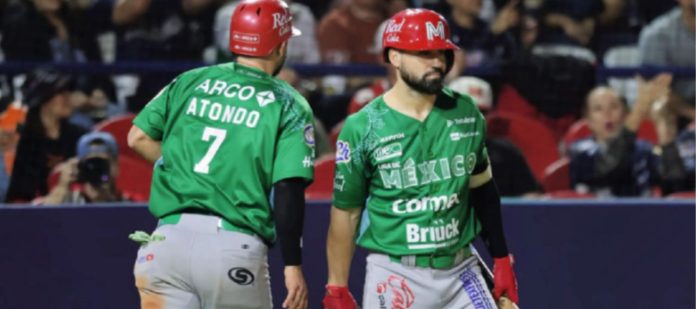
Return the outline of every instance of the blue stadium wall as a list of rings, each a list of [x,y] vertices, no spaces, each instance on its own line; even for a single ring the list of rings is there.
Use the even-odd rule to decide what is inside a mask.
[[[562,201],[542,201],[530,202],[505,200],[503,209],[506,232],[511,250],[515,255],[522,308],[694,308],[695,240],[694,230],[695,206],[693,201],[638,200]],[[104,206],[45,208],[8,206],[0,208],[0,308],[119,308],[138,308],[138,300],[132,271],[137,245],[129,240],[126,235],[135,230],[152,230],[156,223],[143,205],[102,205]],[[325,242],[328,219],[329,203],[314,202],[308,205],[304,243],[304,269],[310,292],[310,308],[319,308],[326,277]],[[273,295],[277,309],[284,296],[281,262],[278,250],[274,249],[270,254]],[[350,286],[357,299],[361,299],[365,252],[358,252],[353,264]]]

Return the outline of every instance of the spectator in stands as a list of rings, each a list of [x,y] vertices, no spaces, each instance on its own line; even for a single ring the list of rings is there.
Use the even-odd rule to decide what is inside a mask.
[[[388,6],[390,1],[378,0],[348,0],[345,4],[329,11],[320,21],[317,32],[322,62],[335,64],[354,63],[378,63],[371,49],[372,38],[380,24],[389,17]]]
[[[452,30],[452,41],[465,51],[466,57],[466,66],[478,66],[485,61],[498,60],[511,57],[518,49],[519,44],[512,30],[520,23],[519,0],[510,0],[499,10],[494,20],[490,24],[479,17],[482,7],[483,0],[446,0],[451,7],[450,13],[447,18]]]
[[[603,0],[544,0],[540,14],[540,18],[542,26],[539,38],[539,43],[550,43],[566,45],[571,45],[588,46],[594,35],[594,31],[596,26],[596,22],[602,14],[605,7]]]
[[[51,170],[66,159],[74,156],[76,142],[86,131],[66,121],[74,111],[70,100],[72,81],[70,77],[48,69],[38,69],[29,73],[22,87],[23,101],[29,108],[19,142],[6,200],[10,202],[28,202],[37,197],[48,193],[47,179]]]
[[[677,1],[665,1],[643,0],[634,0],[638,3],[636,3],[637,10],[636,14],[640,17],[641,26],[649,23],[659,16],[671,10],[675,6]]]
[[[104,0],[91,1],[75,0],[66,1],[58,0],[10,0],[6,6],[0,18],[0,31],[3,35],[1,46],[6,60],[73,62],[97,61],[102,59],[97,41],[98,34],[109,29],[111,24],[106,17],[111,12],[110,1]]]
[[[658,133],[662,151],[661,158],[660,173],[662,177],[662,195],[668,195],[675,192],[692,191],[696,191],[696,124],[694,122],[684,130],[673,140],[668,140],[674,135],[662,135]]]
[[[540,197],[542,193],[542,188],[535,178],[526,160],[521,152],[516,146],[506,139],[490,137],[488,133],[485,141],[491,166],[495,172],[493,176],[500,192],[501,196],[516,197]],[[492,108],[493,95],[490,84],[484,80],[474,77],[464,76],[449,82],[449,87],[458,92],[471,96],[481,111],[485,116]]]
[[[694,0],[678,0],[679,6],[656,19],[642,30],[640,37],[639,46],[642,64],[648,66],[672,66],[689,68],[693,69],[696,64],[694,57],[696,50],[696,5]],[[695,86],[694,79],[677,79],[673,83],[671,96],[666,105],[662,106],[662,115],[669,118],[667,122],[671,124],[669,131],[672,136],[667,139],[673,140],[676,136],[678,131],[694,119],[696,111],[694,107],[696,105]]]
[[[129,196],[122,193],[115,185],[119,170],[118,161],[118,148],[116,142],[111,134],[104,132],[90,132],[80,138],[76,148],[77,158],[72,158],[58,166],[59,178],[57,183],[46,196],[35,199],[32,204],[51,205],[71,203],[76,204],[117,202],[130,201]]]
[[[76,110],[70,119],[70,122],[81,126],[87,129],[90,129],[99,122],[109,118],[124,114],[127,111],[115,102],[116,96],[114,85],[108,78],[91,77],[89,80],[85,78],[78,82],[77,88],[72,97],[75,103]]]
[[[569,149],[571,186],[581,193],[593,193],[601,197],[614,196],[618,197],[631,196],[650,196],[652,187],[658,184],[659,180],[658,168],[659,160],[650,143],[636,138],[636,133],[640,124],[647,115],[655,102],[667,99],[671,76],[662,74],[647,82],[639,83],[639,92],[632,110],[628,111],[628,107],[612,88],[598,87],[591,91],[588,96],[585,108],[585,118],[592,132],[592,136],[574,143]]]
[[[213,0],[115,0],[112,19],[118,31],[117,56],[119,60],[201,60],[204,49],[213,44],[212,35],[212,25],[216,9]]]
[[[174,61],[178,60],[195,61],[202,61],[205,49],[213,45],[213,25],[216,9],[216,2],[212,0],[115,0],[113,9],[112,20],[116,27],[117,38],[116,57],[118,61]],[[144,105],[152,97],[175,76],[171,73],[141,75],[135,94],[131,97],[127,98],[128,110],[132,112],[138,112]]]
[[[18,142],[20,130],[23,126],[26,119],[27,107],[20,100],[16,100],[10,102],[0,116],[0,201],[5,201],[6,194],[8,189]]]
[[[315,33],[316,23],[315,18],[310,8],[304,4],[294,1],[284,0],[289,6],[292,17],[293,26],[301,31],[302,35],[295,38],[289,42],[286,64],[315,64],[320,62],[320,57],[318,45]],[[215,41],[219,53],[218,62],[230,61],[232,56],[229,50],[229,36],[230,18],[239,0],[227,1],[227,3],[219,8],[216,14],[214,27]]]

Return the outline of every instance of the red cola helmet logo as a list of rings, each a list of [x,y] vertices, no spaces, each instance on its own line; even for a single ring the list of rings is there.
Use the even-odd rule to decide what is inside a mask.
[[[415,297],[406,280],[400,276],[390,275],[386,281],[378,283],[376,290],[379,297],[388,292],[389,287],[392,295],[391,300],[391,309],[407,309],[412,307]]]

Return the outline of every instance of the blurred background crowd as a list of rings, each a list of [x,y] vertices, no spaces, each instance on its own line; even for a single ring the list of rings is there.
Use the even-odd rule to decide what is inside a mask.
[[[429,8],[439,11],[449,22],[453,40],[460,48],[445,82],[455,90],[472,95],[487,119],[487,145],[496,181],[503,196],[531,198],[694,197],[695,143],[695,30],[696,0],[527,0],[288,0],[295,24],[304,34],[290,41],[287,65],[278,75],[296,87],[311,103],[317,122],[316,182],[307,191],[308,198],[330,198],[333,173],[333,146],[344,119],[387,90],[395,79],[392,70],[381,61],[381,36],[387,17],[406,8]],[[229,20],[237,1],[211,0],[0,0],[0,154],[0,201],[41,205],[148,200],[151,167],[128,148],[125,139],[134,115],[186,65],[192,66],[232,61],[228,46]],[[310,73],[321,65],[354,66],[352,74]],[[164,63],[162,70],[137,70],[146,63]],[[120,66],[132,68],[127,74],[102,69]],[[641,68],[640,74],[616,74],[629,68]],[[361,74],[360,68],[369,68],[370,74]]]

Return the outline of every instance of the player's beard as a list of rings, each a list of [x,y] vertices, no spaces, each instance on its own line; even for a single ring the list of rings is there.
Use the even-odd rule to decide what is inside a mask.
[[[410,74],[404,70],[402,66],[399,70],[401,77],[406,84],[412,89],[418,92],[429,95],[433,95],[439,93],[443,87],[443,79],[445,74],[444,70],[440,69],[434,69],[426,73],[419,79]],[[441,75],[436,78],[426,78],[432,73],[438,73]]]

